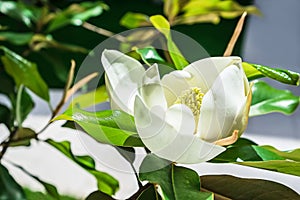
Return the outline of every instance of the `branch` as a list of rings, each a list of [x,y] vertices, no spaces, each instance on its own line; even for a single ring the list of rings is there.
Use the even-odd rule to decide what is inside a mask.
[[[231,55],[238,38],[243,28],[244,22],[247,15],[247,12],[244,12],[238,22],[233,34],[231,38],[223,55],[224,56],[229,56]]]

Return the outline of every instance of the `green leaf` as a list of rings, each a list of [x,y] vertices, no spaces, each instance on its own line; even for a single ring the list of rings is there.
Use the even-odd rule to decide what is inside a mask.
[[[298,149],[287,151],[280,151],[277,149],[271,146],[260,146],[260,147],[268,150],[273,152],[282,157],[286,159],[292,160],[300,162],[300,149]]]
[[[102,191],[94,191],[96,192],[92,192],[89,196],[84,199],[87,200],[116,200],[110,196],[106,194],[101,192]]]
[[[138,13],[128,12],[121,18],[120,23],[121,25],[129,29],[138,28],[136,27],[146,26],[150,25],[149,20],[149,16],[145,15],[146,14]]]
[[[117,180],[108,174],[103,172],[97,171],[95,166],[95,162],[91,157],[87,156],[77,156],[72,153],[71,149],[70,142],[67,141],[59,142],[54,141],[54,140],[49,139],[45,141],[58,150],[73,161],[84,169],[91,174],[97,179],[98,187],[100,191],[109,195],[113,195],[119,188],[119,184]]]
[[[180,12],[180,7],[179,2],[181,1],[177,0],[164,0],[164,13],[168,18],[168,19],[172,21],[176,15]]]
[[[10,143],[9,142],[9,146],[15,147],[18,146],[30,146],[30,140],[37,137],[36,132],[29,128],[26,128],[22,127],[18,129],[14,135]]]
[[[165,63],[165,61],[158,53],[154,47],[148,46],[150,47],[140,48],[136,48],[135,51],[139,54],[141,58],[146,64],[150,66],[154,63]]]
[[[15,45],[24,45],[29,44],[30,41],[34,34],[29,32],[27,33],[10,32],[0,32],[0,41],[7,41]]]
[[[200,182],[199,175],[194,171],[190,169],[182,167],[178,167],[173,164],[172,167],[172,176],[174,195],[175,193],[175,199],[179,200],[182,199],[182,200],[189,199],[202,199],[213,200],[213,194],[208,192],[200,192]]]
[[[135,146],[144,146],[137,134],[135,125],[134,120],[132,116],[122,111],[113,110],[107,110],[95,112],[89,112],[76,108],[66,110],[62,115],[57,116],[54,120],[67,120],[75,122],[83,128],[85,132],[91,136],[99,142],[104,143],[110,144],[118,146],[126,146],[130,147]]]
[[[130,147],[116,147],[116,149],[120,154],[121,155],[130,163],[133,164],[133,163],[135,159],[135,149]]]
[[[266,83],[262,81],[259,81],[255,82],[252,88],[252,101],[249,116],[256,116],[266,114],[273,112],[279,112],[287,115],[291,114],[295,111],[299,104],[300,99],[299,97],[294,95],[288,90],[282,90],[276,89],[272,87]]]
[[[18,168],[29,176],[31,177],[41,184],[42,184],[45,189],[47,193],[48,194],[52,197],[58,200],[60,200],[60,196],[57,191],[56,187],[51,184],[48,183],[43,181],[38,177],[32,174],[25,169],[21,166],[17,165],[13,163],[11,163],[13,166]],[[27,193],[26,196],[27,198]]]
[[[77,26],[81,26],[84,22],[88,20],[89,18],[98,16],[102,13],[104,9],[108,9],[107,5],[103,3],[98,1],[99,2],[83,2],[79,4],[73,4],[69,6],[69,7],[62,11],[57,13],[50,23],[47,29],[47,32],[51,32],[55,30],[63,27],[70,24]]]
[[[11,110],[4,105],[0,104],[0,123],[4,123],[9,129],[12,125],[13,120],[12,119],[12,115]]]
[[[144,159],[141,165],[140,164],[140,168],[139,173],[140,171],[139,177],[141,181],[148,181],[151,183],[155,184],[159,184],[162,189],[163,193],[167,196],[169,200],[175,200],[175,198],[172,185],[172,176],[171,172],[172,172],[171,162],[160,158],[152,154],[148,154]]]
[[[137,200],[162,200],[162,199],[158,193],[154,185],[151,185],[151,186],[145,189],[137,198]]]
[[[23,22],[26,26],[30,27],[32,26],[32,22],[36,20],[36,18],[34,14],[34,8],[30,8],[24,4],[20,2],[8,1],[0,1],[0,12],[10,17]]]
[[[0,199],[3,200],[26,200],[26,198],[24,192],[20,186],[9,173],[7,169],[0,163]]]
[[[41,192],[35,191],[31,191],[30,189],[24,188],[24,191],[26,195],[27,200],[76,200],[76,198],[74,198],[67,196],[60,196],[57,198],[55,198]]]
[[[198,174],[194,171],[190,169],[176,166],[168,161],[159,158],[151,154],[146,156],[141,165],[140,170],[140,174],[139,176],[142,181],[148,180],[151,183],[159,184],[164,194],[168,199],[172,200],[199,199],[213,199],[213,194],[205,192],[200,192],[200,180]]]
[[[16,120],[19,126],[20,128],[23,122],[34,107],[34,103],[30,95],[26,92],[25,88],[21,85],[18,92],[16,102],[13,104],[15,104],[16,116]]]
[[[72,99],[72,100],[68,108],[70,108],[69,109],[73,107],[82,108],[82,109],[85,108],[101,103],[105,102],[109,100],[108,94],[107,94],[105,85],[103,85],[94,90],[84,94],[80,94],[80,95]]]
[[[167,41],[167,45],[170,56],[176,68],[180,70],[187,66],[189,64],[184,57],[174,42],[173,42],[170,30],[170,25],[169,23],[163,16],[159,15],[155,15],[150,17],[150,20],[154,27],[164,35]]]
[[[0,89],[0,93],[2,93],[6,95],[11,99],[15,99],[15,85],[14,81],[6,72],[2,66],[0,68],[0,78],[1,82]]]
[[[268,161],[261,161],[253,162],[249,161],[245,162],[241,162],[235,163],[241,165],[264,169],[278,172],[288,174],[299,176],[300,176],[300,162],[293,161],[287,160],[272,160]]]
[[[215,193],[216,200],[218,196],[221,199],[240,199],[238,200],[247,199],[264,200],[285,199],[299,199],[299,195],[291,189],[281,184],[271,181],[256,179],[252,179],[240,178],[232,176],[226,175],[208,175],[206,176],[201,176],[201,187],[204,189]]]
[[[267,77],[278,81],[286,84],[295,85],[299,85],[300,81],[300,75],[299,73],[288,70],[281,69],[277,68],[273,68],[261,65],[256,64],[252,64],[245,62],[242,63],[242,64],[247,77],[250,80],[254,80],[258,78],[265,77]]]
[[[0,45],[0,49],[4,51],[4,55],[2,56],[1,57],[4,67],[6,71],[14,80],[17,86],[19,86],[22,84],[28,88],[37,95],[43,99],[47,101],[49,101],[49,96],[48,87],[38,72],[36,64],[30,62],[19,55]]]

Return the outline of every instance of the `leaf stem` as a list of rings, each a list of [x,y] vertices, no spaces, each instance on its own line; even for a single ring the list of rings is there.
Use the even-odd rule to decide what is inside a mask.
[[[22,91],[23,93],[24,86],[25,85],[21,84],[18,89],[17,97],[16,102],[16,121],[19,128],[21,128],[22,124],[21,109]]]
[[[143,191],[150,187],[151,187],[152,184],[149,182],[147,184],[139,188],[139,190],[137,192],[127,199],[128,200],[135,200],[140,196]]]

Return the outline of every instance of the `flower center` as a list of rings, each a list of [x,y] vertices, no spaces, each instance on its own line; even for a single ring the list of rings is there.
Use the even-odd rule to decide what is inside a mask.
[[[195,129],[195,133],[197,132],[197,128],[200,112],[202,101],[204,94],[199,87],[193,87],[188,90],[183,91],[181,95],[178,97],[174,103],[175,104],[184,104],[190,108],[194,116],[196,126]]]

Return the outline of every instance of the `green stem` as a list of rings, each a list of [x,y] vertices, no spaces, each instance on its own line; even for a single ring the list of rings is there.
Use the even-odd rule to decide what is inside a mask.
[[[22,93],[24,89],[24,85],[22,83],[19,87],[17,95],[16,104],[16,121],[19,128],[23,127],[22,126],[21,110],[21,103],[22,97]]]

